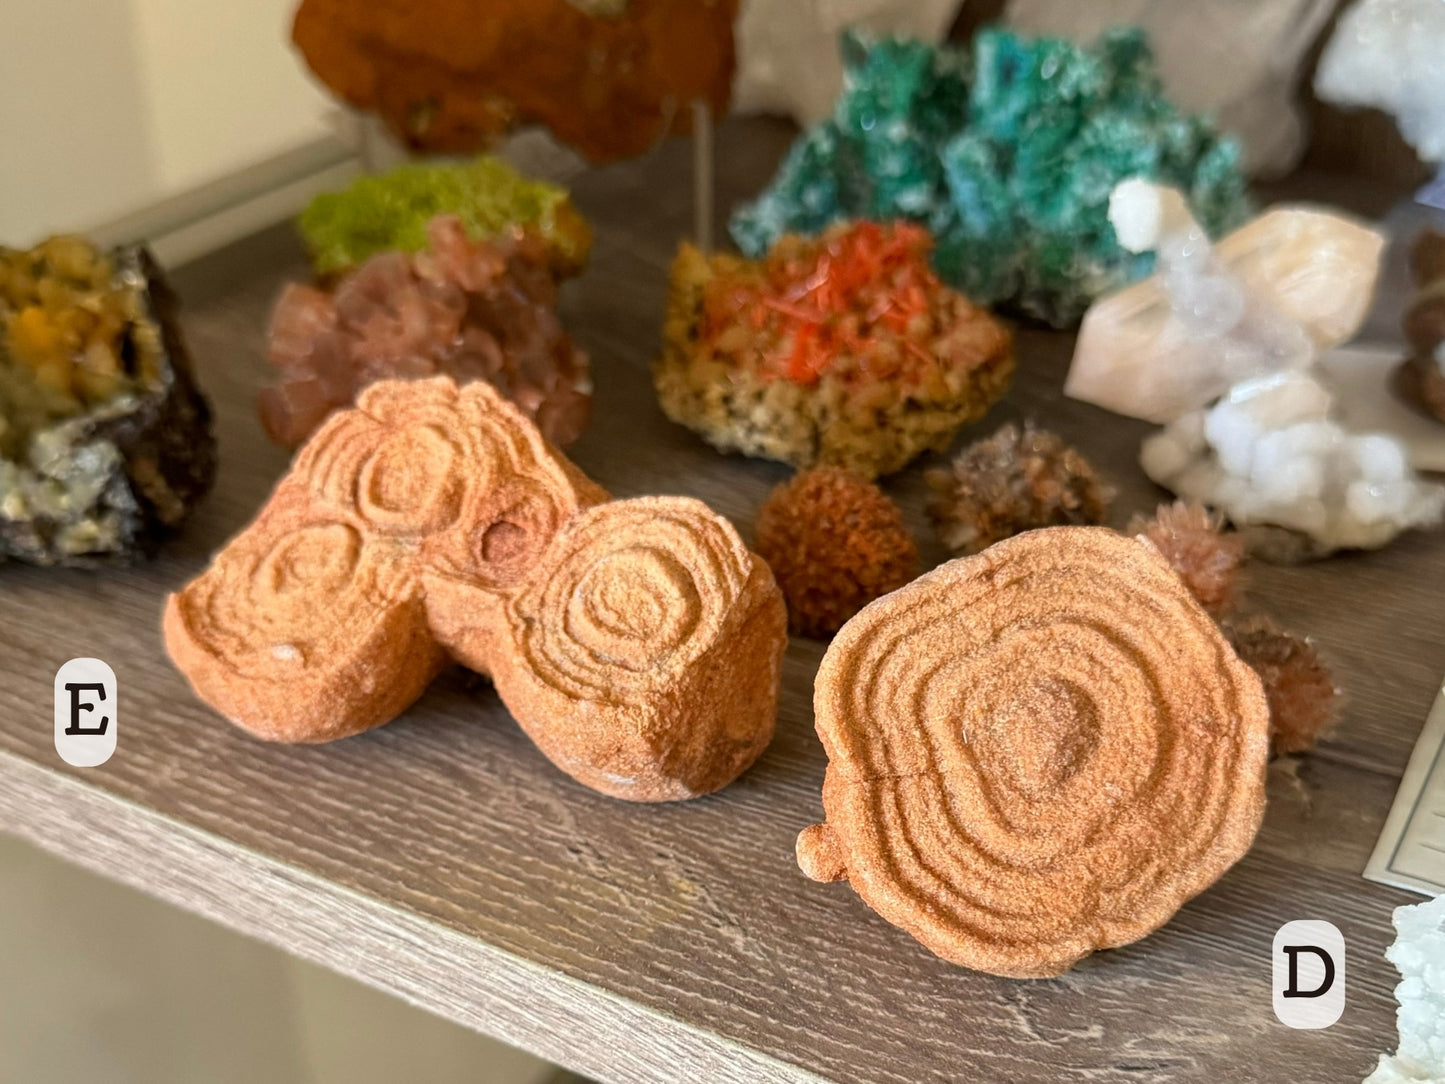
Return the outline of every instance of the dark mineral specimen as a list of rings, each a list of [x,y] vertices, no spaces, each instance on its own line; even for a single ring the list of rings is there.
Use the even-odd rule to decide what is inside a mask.
[[[197,387],[175,321],[174,299],[147,250],[135,245],[106,255],[79,237],[55,237],[27,251],[0,249],[0,521],[0,560],[15,559],[43,565],[85,565],[143,555],[180,523],[211,486],[217,461],[208,408]]]
[[[1208,121],[1183,113],[1165,99],[1142,31],[1111,30],[1089,49],[1055,38],[1024,39],[1004,29],[980,31],[968,52],[907,41],[874,41],[850,32],[843,39],[846,81],[832,117],[800,136],[768,190],[733,214],[732,233],[744,252],[757,257],[786,232],[816,233],[839,218],[909,218],[930,228],[937,241],[933,261],[944,279],[981,305],[1007,303],[1059,327],[1077,321],[1091,300],[1148,272],[1152,257],[1131,255],[1119,247],[1107,218],[1108,197],[1118,181],[1139,175],[1181,188],[1200,223],[1213,233],[1240,223],[1249,211],[1236,143],[1219,136]]]
[[[1403,324],[1406,339],[1412,352],[1401,367],[1397,376],[1397,388],[1411,401],[1438,420],[1445,421],[1445,234],[1427,228],[1416,238],[1411,247],[1411,266],[1416,288],[1407,303]]]

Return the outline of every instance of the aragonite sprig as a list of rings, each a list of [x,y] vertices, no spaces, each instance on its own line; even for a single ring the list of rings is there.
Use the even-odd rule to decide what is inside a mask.
[[[1151,519],[1138,514],[1132,518],[1126,533],[1146,537],[1182,578],[1196,599],[1216,617],[1228,612],[1234,604],[1241,567],[1245,557],[1244,541],[1237,532],[1226,532],[1224,516],[1197,503],[1178,501],[1160,505]]]
[[[269,437],[285,446],[298,446],[333,409],[351,405],[360,389],[375,381],[444,375],[459,381],[488,380],[534,422],[549,441],[564,447],[578,439],[590,416],[591,382],[588,357],[563,329],[556,312],[557,288],[543,244],[533,235],[518,234],[472,241],[461,218],[443,214],[426,224],[426,250],[413,254],[390,250],[370,257],[326,291],[296,283],[287,284],[273,308],[267,357],[280,373],[276,384],[261,391],[258,408]]]
[[[1053,526],[1094,526],[1105,522],[1114,494],[1113,488],[1101,479],[1087,459],[1055,434],[1026,423],[1021,427],[1009,422],[989,437],[975,442],[963,450],[946,469],[932,469],[925,475],[931,491],[927,509],[940,539],[955,554],[973,554],[1001,540],[1024,531]]]
[[[1270,708],[1272,753],[1278,757],[1311,750],[1338,719],[1340,696],[1330,671],[1311,642],[1279,628],[1266,618],[1255,616],[1224,623],[1224,631],[1240,657],[1260,675]]]
[[[1240,533],[1226,530],[1223,516],[1195,503],[1160,504],[1152,520],[1138,514],[1131,520],[1127,533],[1148,541],[1181,577],[1191,593],[1222,625],[1223,631],[1238,655],[1260,675],[1270,710],[1271,746],[1274,757],[1300,753],[1311,750],[1339,717],[1340,697],[1331,672],[1312,642],[1279,628],[1265,616],[1236,613],[1235,604],[1246,547]]]
[[[1232,652],[1218,628],[1152,546],[1102,528],[1062,527],[1028,532],[941,567],[867,607],[841,630],[824,657],[815,685],[816,726],[829,760],[823,791],[826,820],[798,838],[798,863],[814,879],[847,879],[867,904],[948,961],[1007,977],[1057,976],[1090,952],[1133,942],[1166,923],[1184,902],[1210,885],[1247,851],[1262,820],[1269,713],[1259,677]]]
[[[448,657],[494,678],[503,701],[553,762],[589,787],[629,800],[658,801],[691,797],[724,786],[750,765],[771,739],[786,628],[783,600],[765,564],[745,548],[730,524],[699,502],[678,497],[611,501],[488,384],[435,379],[375,383],[361,393],[356,408],[335,413],[303,448],[255,522],[216,555],[207,571],[168,599],[164,620],[167,650],[200,697],[235,724],[269,741],[322,742],[357,733],[392,719],[417,698]]]

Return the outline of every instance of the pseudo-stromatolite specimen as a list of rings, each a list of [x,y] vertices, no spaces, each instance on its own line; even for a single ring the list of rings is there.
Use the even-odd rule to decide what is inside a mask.
[[[846,879],[870,906],[946,960],[1006,977],[1057,976],[1092,951],[1127,944],[1156,929],[1246,853],[1262,819],[1269,718],[1259,678],[1233,652],[1215,624],[1151,545],[1097,527],[1061,527],[1029,532],[947,564],[867,607],[843,628],[824,657],[815,685],[816,726],[830,760],[822,793],[827,822],[803,830],[796,847],[801,868],[816,880]]]
[[[745,548],[730,525],[699,502],[678,497],[611,501],[488,384],[437,379],[375,383],[361,393],[356,408],[333,414],[306,445],[253,524],[217,554],[208,570],[168,600],[163,624],[169,653],[201,698],[237,725],[266,740],[321,743],[388,722],[416,699],[448,657],[495,678],[502,699],[551,760],[580,781],[613,796],[646,801],[686,798],[724,786],[751,763],[771,739],[785,629],[782,599],[765,565]]]
[[[747,549],[729,525],[699,501],[680,498],[640,498],[599,505],[576,516],[558,533],[542,561],[547,574],[531,578],[507,610],[514,651],[498,654],[494,675],[500,692],[534,741],[556,763],[584,784],[606,793],[643,800],[685,798],[719,789],[755,760],[773,736],[773,712],[759,713],[758,705],[772,705],[778,687],[783,606],[768,567]]]

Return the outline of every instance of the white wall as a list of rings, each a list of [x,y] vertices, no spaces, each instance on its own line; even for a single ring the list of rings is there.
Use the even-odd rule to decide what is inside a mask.
[[[0,64],[0,244],[26,244],[54,231],[86,229],[132,213],[253,164],[332,135],[336,125],[337,108],[311,78],[289,43],[289,24],[296,0],[0,0],[3,54]]]

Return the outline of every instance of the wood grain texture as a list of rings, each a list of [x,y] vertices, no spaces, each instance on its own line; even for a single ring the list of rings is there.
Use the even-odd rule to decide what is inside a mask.
[[[526,741],[485,682],[452,669],[398,722],[360,737],[318,748],[270,747],[246,738],[195,701],[162,654],[158,626],[161,601],[254,513],[286,462],[264,439],[255,416],[266,312],[282,281],[305,273],[298,248],[285,230],[262,235],[178,274],[186,331],[218,413],[223,464],[217,492],[157,562],[103,573],[0,567],[0,824],[64,855],[603,1080],[1055,1081],[1358,1081],[1394,1039],[1393,969],[1382,959],[1392,907],[1411,898],[1358,877],[1445,667],[1438,615],[1445,556],[1442,534],[1409,536],[1385,551],[1296,568],[1253,568],[1247,601],[1319,641],[1350,697],[1339,732],[1292,775],[1272,772],[1267,823],[1252,854],[1162,931],[1131,947],[1098,955],[1059,980],[1021,983],[947,966],[866,909],[846,886],[809,883],[792,860],[796,831],[820,818],[824,757],[812,730],[811,683],[823,645],[795,639],[786,656],[777,740],[753,770],[717,796],[672,806],[640,807],[599,797],[561,775]],[[619,496],[672,492],[701,497],[748,533],[757,507],[786,467],[719,455],[659,414],[646,369],[658,341],[668,258],[690,222],[686,144],[671,144],[636,162],[587,173],[575,194],[599,233],[591,269],[564,294],[563,319],[594,356],[596,420],[572,454],[590,475]],[[1117,523],[1161,498],[1134,465],[1144,426],[1059,397],[1070,338],[1023,328],[1017,387],[964,441],[1030,416],[1081,445],[1118,486]],[[1290,1032],[1270,1011],[1269,948],[1280,923],[1305,916],[1333,920],[1349,943],[1349,1003],[1340,1024],[1321,1032]],[[121,681],[120,752],[98,770],[65,769],[50,746],[51,680],[61,661],[80,654],[107,659]],[[721,208],[759,187],[790,138],[782,125],[724,124],[717,140]],[[889,481],[932,562],[942,558],[922,515],[922,464]]]

